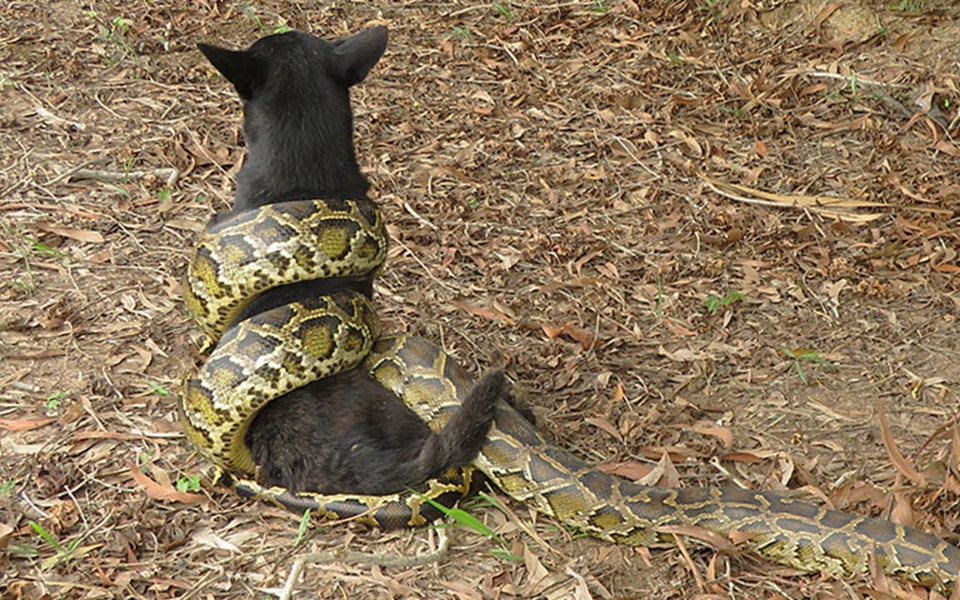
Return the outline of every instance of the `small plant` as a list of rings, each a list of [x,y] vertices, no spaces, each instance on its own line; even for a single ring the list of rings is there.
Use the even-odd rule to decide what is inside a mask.
[[[493,9],[508,21],[512,21],[513,17],[511,8],[508,3],[497,1],[493,1]]]
[[[303,540],[307,532],[311,517],[311,513],[310,509],[306,509],[300,519],[297,535],[294,546],[299,546]]]
[[[462,40],[468,40],[472,38],[472,33],[468,27],[464,26],[452,26],[450,30],[446,35],[448,37],[455,37]]]
[[[46,401],[46,405],[49,410],[57,410],[61,401],[68,397],[67,393],[61,390],[53,393],[47,396]]]
[[[809,383],[803,365],[804,362],[823,365],[835,369],[839,369],[839,365],[824,358],[816,351],[809,349],[787,349],[785,348],[780,351],[787,357],[793,359],[796,372],[805,385]]]
[[[917,13],[924,9],[925,1],[923,0],[900,0],[900,1],[890,5],[888,10],[912,13]]]
[[[18,279],[8,283],[29,292],[33,289],[34,281],[31,259],[36,255],[43,257],[65,257],[64,253],[23,233],[18,227],[12,227],[4,224],[3,229],[6,236],[15,239],[9,245],[13,248],[13,252],[23,263],[24,271],[26,275],[26,281]]]
[[[266,25],[257,13],[256,10],[252,4],[246,3],[243,7],[243,11],[246,16],[254,21],[257,28],[263,32],[268,32],[274,34],[283,33],[293,30],[282,17],[278,17],[277,24],[271,28]]]
[[[200,490],[200,479],[199,475],[181,475],[178,479],[175,485],[176,489],[180,492],[190,492]]]
[[[697,0],[696,11],[705,15],[707,25],[715,25],[720,22],[721,18],[729,3],[729,0]]]
[[[715,315],[722,307],[728,306],[736,302],[744,301],[746,297],[743,293],[736,291],[728,291],[722,298],[717,296],[714,294],[710,294],[704,299],[703,304],[711,315]]]
[[[37,533],[37,535],[55,549],[55,555],[41,561],[41,570],[47,570],[59,563],[63,562],[68,564],[77,557],[76,555],[80,542],[80,538],[76,539],[64,546],[43,527],[34,521],[28,521],[29,526]]]
[[[166,397],[171,395],[169,391],[164,387],[158,383],[148,380],[147,383],[154,393],[161,396]]]
[[[449,508],[421,494],[417,494],[424,500],[439,511],[446,517],[453,520],[457,525],[468,528],[485,537],[496,542],[501,547],[491,551],[492,555],[505,560],[522,562],[524,560],[507,550],[502,539],[481,521],[466,511],[457,507]],[[488,504],[495,507],[504,512],[502,508],[494,498],[480,491],[478,497]],[[446,524],[438,524],[434,527],[446,527]]]
[[[150,465],[152,461],[152,452],[148,450],[143,450],[137,453],[136,460],[138,467],[143,473],[148,473],[150,469]]]
[[[85,13],[88,18],[98,21],[98,33],[96,38],[106,45],[108,49],[112,49],[112,56],[104,58],[105,62],[111,66],[117,64],[126,57],[136,62],[140,63],[140,59],[128,37],[132,25],[128,20],[120,16],[116,16],[108,21],[104,21],[96,11],[89,10]]]
[[[0,496],[8,497],[12,496],[17,486],[17,481],[10,479],[12,480],[6,480],[0,481]]]
[[[592,0],[588,9],[591,13],[592,12],[603,15],[609,13],[609,8],[607,5],[606,0]]]

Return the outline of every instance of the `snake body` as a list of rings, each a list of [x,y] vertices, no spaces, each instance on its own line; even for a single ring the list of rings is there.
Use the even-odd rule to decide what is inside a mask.
[[[772,493],[731,488],[667,488],[635,484],[603,472],[544,439],[533,425],[511,406],[501,401],[497,407],[494,424],[474,464],[512,499],[531,506],[569,526],[614,543],[636,546],[670,541],[669,528],[680,526],[700,527],[728,537],[736,533],[749,550],[767,559],[802,570],[840,576],[868,573],[872,559],[881,570],[934,589],[953,590],[960,570],[960,549],[932,535],[885,520],[856,516]],[[381,384],[397,393],[420,417],[436,426],[448,419],[471,384],[470,376],[439,348],[419,337],[396,336],[380,339],[364,363]]]
[[[475,482],[473,467],[449,469],[419,490],[383,496],[299,494],[279,487],[263,488],[252,479],[257,469],[244,437],[258,411],[276,398],[325,376],[359,367],[380,334],[379,321],[367,295],[346,291],[291,302],[238,320],[247,306],[260,295],[286,284],[335,277],[373,277],[382,267],[389,239],[377,205],[371,200],[293,200],[217,218],[201,235],[188,266],[183,287],[187,309],[206,337],[203,345],[214,348],[196,375],[185,380],[178,405],[187,437],[214,466],[215,479],[247,497],[265,500],[299,513],[309,508],[315,515],[332,519],[352,518],[375,527],[393,528],[423,525],[441,514],[427,499],[443,506],[452,506],[472,489]]]
[[[551,516],[566,525],[607,541],[634,547],[672,542],[671,528],[698,527],[741,542],[743,548],[772,561],[804,571],[846,576],[867,574],[873,562],[881,571],[948,593],[955,587],[960,567],[960,549],[928,533],[881,520],[828,509],[776,493],[730,488],[668,488],[638,484],[609,475],[544,439],[537,429],[511,406],[502,401],[497,404],[493,427],[474,464],[508,496]],[[415,336],[395,335],[381,337],[360,367],[368,369],[380,383],[398,395],[423,419],[436,428],[448,421],[473,383],[469,375],[447,354],[427,340]],[[291,493],[278,488],[266,489],[249,480],[239,485],[240,492],[297,511],[312,508],[343,513],[358,509],[359,499],[345,496],[333,498]],[[391,510],[376,509],[393,524],[408,525],[408,516],[397,514],[398,498],[392,498]],[[362,503],[375,507],[377,498],[362,498]],[[366,522],[383,526],[386,522],[366,518]]]

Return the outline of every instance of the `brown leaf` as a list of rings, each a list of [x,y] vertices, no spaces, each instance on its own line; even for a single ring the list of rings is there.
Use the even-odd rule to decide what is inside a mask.
[[[617,427],[607,420],[602,418],[589,417],[584,421],[606,432],[622,443],[623,439]]]
[[[12,527],[4,523],[0,523],[0,550],[6,549],[13,532],[14,531]]]
[[[893,499],[894,503],[889,517],[892,522],[908,527],[916,526],[911,502],[904,493],[898,492],[893,494]]]
[[[492,321],[502,321],[508,324],[513,324],[512,320],[504,314],[500,312],[471,305],[451,299],[449,302],[458,308],[472,315]]]
[[[679,335],[690,337],[696,335],[696,333],[687,328],[680,325],[667,317],[663,317],[662,320],[663,322],[670,330]]]
[[[960,158],[960,147],[953,143],[951,143],[945,140],[941,140],[934,145],[937,150],[942,152],[954,158]]]
[[[656,527],[656,531],[660,533],[667,533],[681,535],[701,541],[719,550],[724,550],[730,552],[736,552],[736,548],[726,539],[720,534],[705,528],[691,525],[677,525],[675,526],[664,526]],[[743,534],[734,530],[729,537],[735,543],[741,543],[752,538],[754,534]],[[742,541],[737,541],[737,537],[742,537]]]
[[[947,263],[942,263],[944,264],[939,264],[932,267],[934,271],[945,273],[956,273],[960,272],[960,265],[953,264]]]
[[[778,454],[776,451],[754,450],[750,451],[735,452],[719,455],[717,458],[722,461],[728,461],[748,463],[756,463],[763,462],[770,458],[774,457]]]
[[[56,421],[57,418],[49,417],[43,418],[21,419],[0,419],[0,428],[13,431],[28,431],[42,427]]]
[[[878,413],[882,437],[889,456],[896,469],[905,477],[915,484],[921,485],[925,483],[925,479],[923,475],[915,470],[907,461],[899,451],[890,431],[884,412],[881,409]]]
[[[99,232],[71,227],[50,225],[41,223],[37,226],[42,230],[82,242],[91,243],[102,243],[105,241],[103,237]]]
[[[599,340],[595,338],[591,332],[569,322],[558,328],[543,325],[541,330],[551,339],[556,339],[561,336],[566,336],[570,338],[574,341],[579,342],[584,350],[588,350],[601,347],[603,343]]]
[[[648,475],[654,469],[648,465],[637,461],[621,461],[623,462],[605,463],[598,464],[598,468],[603,472],[625,478],[632,481],[639,481]]]
[[[732,432],[729,428],[723,427],[700,427],[696,426],[692,428],[697,433],[703,435],[710,435],[719,438],[723,444],[725,448],[729,448],[732,446],[733,436]]]
[[[143,488],[149,497],[159,500],[167,500],[175,502],[190,503],[202,501],[206,498],[204,495],[181,492],[171,487],[162,486],[151,479],[145,474],[131,461],[127,461],[129,471],[138,485]]]

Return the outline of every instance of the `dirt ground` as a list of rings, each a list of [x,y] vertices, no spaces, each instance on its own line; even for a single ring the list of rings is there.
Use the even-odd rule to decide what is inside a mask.
[[[438,341],[473,370],[501,364],[528,393],[544,429],[555,442],[616,473],[676,485],[737,485],[798,493],[849,511],[907,521],[956,543],[960,534],[960,433],[959,427],[960,219],[960,6],[935,1],[599,0],[537,4],[514,2],[80,1],[12,2],[0,5],[0,593],[3,599],[79,598],[268,598],[281,596],[299,554],[344,551],[410,556],[428,554],[448,535],[452,546],[442,561],[418,567],[373,566],[341,561],[306,565],[291,598],[793,598],[926,597],[926,592],[876,578],[840,581],[792,572],[740,554],[714,551],[688,539],[682,548],[628,549],[584,538],[500,495],[466,506],[499,534],[493,541],[463,527],[384,533],[349,524],[301,526],[299,516],[245,502],[207,484],[204,464],[181,435],[174,404],[181,377],[195,366],[197,333],[184,315],[179,284],[192,242],[212,213],[227,208],[243,153],[239,100],[193,46],[200,40],[239,48],[286,25],[333,38],[376,23],[390,26],[386,57],[355,93],[358,153],[396,240],[376,297],[387,326]]]

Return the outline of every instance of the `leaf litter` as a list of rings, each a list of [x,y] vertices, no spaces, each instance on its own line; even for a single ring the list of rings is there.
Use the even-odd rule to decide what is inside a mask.
[[[436,339],[471,369],[502,363],[524,389],[548,436],[590,461],[630,478],[656,477],[678,485],[734,485],[808,493],[845,510],[906,520],[957,543],[960,434],[957,427],[956,320],[960,312],[958,94],[953,55],[960,17],[953,8],[873,2],[705,3],[650,2],[381,4],[116,2],[96,0],[85,5],[11,3],[0,9],[5,23],[0,148],[0,581],[5,598],[249,598],[259,592],[279,597],[298,553],[341,550],[428,557],[438,546],[434,531],[376,532],[346,524],[298,531],[299,518],[210,488],[180,492],[176,483],[202,474],[205,466],[178,433],[173,398],[182,374],[195,365],[194,332],[183,316],[177,284],[193,240],[211,214],[228,207],[242,152],[238,101],[196,54],[197,40],[240,47],[284,24],[334,36],[382,22],[392,29],[387,57],[355,94],[358,150],[396,239],[377,293],[386,326]],[[703,550],[693,530],[680,549],[625,549],[582,538],[499,496],[497,508],[472,508],[523,562],[495,556],[490,540],[456,528],[444,561],[405,569],[341,563],[303,569],[294,597],[806,598],[926,595],[876,577],[850,583],[791,573],[732,553]],[[703,300],[730,292],[746,297],[712,314]],[[750,204],[711,192],[711,185]]]

